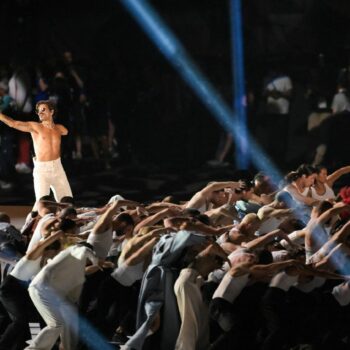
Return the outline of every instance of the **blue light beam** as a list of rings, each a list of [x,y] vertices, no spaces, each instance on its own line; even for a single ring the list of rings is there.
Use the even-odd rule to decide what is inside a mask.
[[[270,174],[272,180],[278,183],[282,178],[278,170],[256,142],[240,124],[235,115],[227,104],[213,86],[202,73],[187,53],[185,49],[177,39],[165,23],[147,1],[143,0],[119,0],[123,5],[139,24],[158,48],[194,91],[205,106],[209,109],[220,124],[232,135],[237,148],[244,143],[248,144],[247,151],[257,168]]]
[[[195,92],[201,100],[213,114],[218,121],[233,137],[236,143],[236,148],[240,143],[245,143],[250,156],[256,167],[269,174],[274,183],[279,183],[282,177],[278,170],[256,142],[249,134],[242,124],[238,122],[235,115],[212,85],[201,72],[186,52],[184,48],[160,17],[148,3],[146,0],[120,0],[122,3],[148,35],[158,48]],[[297,218],[304,220],[304,216],[299,214]],[[241,101],[236,102],[242,107]],[[243,58],[243,54],[239,57]]]
[[[64,315],[63,318],[65,327],[68,325],[71,330],[77,338],[80,338],[83,343],[91,350],[112,350],[116,348],[113,345],[109,344],[107,339],[102,336],[99,331],[94,328],[83,316],[79,314],[78,310],[72,306],[67,306],[67,301],[55,290],[48,285],[47,284],[48,288],[45,288],[45,298],[49,301],[47,305],[50,309],[55,310],[59,309],[60,313]],[[64,312],[63,314],[62,310],[62,304],[65,305]]]
[[[243,39],[241,9],[241,0],[230,0],[230,12],[231,30],[232,52],[232,70],[234,86],[233,97],[234,95],[233,104],[233,109],[237,116],[237,121],[239,124],[242,132],[242,136],[240,139],[239,147],[236,147],[236,164],[238,168],[245,169],[249,167],[249,161],[247,137],[247,126],[246,103],[245,80]]]

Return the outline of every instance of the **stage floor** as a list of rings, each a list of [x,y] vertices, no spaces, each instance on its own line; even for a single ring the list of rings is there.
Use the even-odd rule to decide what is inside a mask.
[[[32,207],[30,206],[8,206],[0,205],[0,212],[4,212],[9,215],[11,219],[11,223],[17,228],[20,229],[23,225],[25,221],[27,214],[31,211]]]
[[[70,162],[63,162],[73,193],[77,206],[88,206],[97,207],[105,205],[111,196],[119,194],[125,198],[143,203],[147,203],[159,200],[167,196],[172,195],[176,201],[185,201],[190,199],[194,193],[201,189],[210,181],[236,181],[240,179],[252,179],[255,171],[236,171],[233,165],[222,167],[210,167],[205,165],[190,170],[186,169],[180,169],[174,165],[170,166],[163,165],[159,166],[148,164],[139,165],[131,164],[124,165],[116,163],[112,164],[112,168],[107,170],[99,162],[88,160]],[[0,190],[0,206],[10,206],[15,214],[18,210],[26,214],[34,204],[33,174],[16,174],[13,179],[14,187],[10,190]],[[350,174],[342,177],[337,181],[335,190],[349,184]],[[13,206],[20,206],[19,209],[12,209]]]
[[[144,202],[149,202],[161,199],[169,195],[174,196],[176,200],[188,200],[197,191],[202,188],[210,181],[237,180],[246,176],[236,172],[233,167],[217,168],[204,167],[188,170],[152,165],[127,165],[113,164],[111,169],[106,170],[94,162],[84,160],[70,163],[63,162],[73,194],[78,206],[101,206],[108,202],[109,198],[115,194],[119,194],[128,199]],[[0,190],[0,205],[6,205],[15,206],[19,205],[34,206],[33,174],[16,174],[13,180],[14,185],[11,190]]]

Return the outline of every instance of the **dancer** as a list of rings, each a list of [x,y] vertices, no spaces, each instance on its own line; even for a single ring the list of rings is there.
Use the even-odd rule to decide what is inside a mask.
[[[33,141],[35,156],[33,160],[34,164],[33,174],[34,180],[34,187],[36,202],[42,197],[50,194],[50,187],[58,203],[63,197],[68,196],[72,197],[72,192],[60,160],[61,136],[68,135],[68,130],[62,125],[54,123],[54,118],[56,111],[56,107],[52,101],[49,100],[45,101],[39,101],[36,105],[36,111],[41,122],[28,122],[16,121],[0,112],[0,120],[10,127],[21,131],[30,133]]]

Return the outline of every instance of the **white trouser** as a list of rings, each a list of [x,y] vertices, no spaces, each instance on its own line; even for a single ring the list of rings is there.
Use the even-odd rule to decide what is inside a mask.
[[[65,172],[61,163],[61,158],[51,161],[40,162],[33,158],[34,166],[33,172],[34,184],[34,188],[36,200],[37,201],[42,197],[50,194],[50,188],[52,189],[55,199],[58,203],[64,196],[72,196],[72,192]]]
[[[39,289],[34,286],[30,286],[28,290],[31,298],[38,311],[47,325],[40,332],[26,349],[27,350],[48,350],[53,347],[59,336],[60,336],[63,347],[66,350],[75,350],[77,345],[79,322],[78,313],[71,303],[69,302],[63,297],[49,289]]]
[[[203,350],[209,348],[209,320],[208,309],[206,305],[203,301],[200,287],[197,283],[197,279],[198,273],[192,269],[186,268],[181,271],[179,276],[175,283],[174,288],[181,320],[181,325],[175,347],[175,350]]]

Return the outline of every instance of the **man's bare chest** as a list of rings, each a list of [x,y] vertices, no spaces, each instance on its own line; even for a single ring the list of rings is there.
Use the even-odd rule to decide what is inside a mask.
[[[52,143],[53,142],[59,142],[61,137],[61,135],[58,130],[54,129],[50,129],[45,127],[42,127],[39,131],[38,133],[32,134],[33,141],[43,143],[48,142]]]

